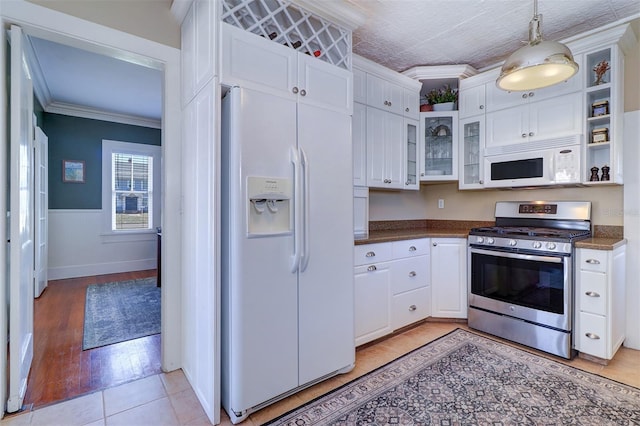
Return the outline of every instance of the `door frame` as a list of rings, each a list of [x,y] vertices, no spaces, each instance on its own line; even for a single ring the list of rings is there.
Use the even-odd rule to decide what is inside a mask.
[[[65,14],[25,1],[3,2],[0,19],[3,29],[12,24],[19,25],[26,34],[110,56],[116,56],[120,59],[162,70],[164,75],[163,84],[163,111],[161,131],[163,165],[162,176],[162,224],[163,234],[162,257],[162,314],[161,369],[166,372],[175,370],[182,367],[182,337],[181,264],[181,221],[180,210],[174,207],[180,205],[181,195],[181,145],[180,50],[130,34]],[[6,281],[7,265],[6,260],[7,248],[5,244],[0,244],[0,315],[0,341],[7,341],[7,329],[6,318],[7,310]],[[0,212],[6,211],[7,173],[7,151],[0,148]],[[0,355],[0,401],[6,401],[7,395],[5,375],[7,363],[6,351],[0,351],[5,355]],[[7,241],[6,216],[0,213],[0,241]],[[6,52],[6,31],[0,31],[0,57],[4,59]],[[0,144],[6,147],[6,120],[0,120]],[[0,84],[0,99],[6,99],[7,91],[5,84]],[[6,75],[6,61],[0,60],[0,75]],[[0,116],[6,117],[7,105],[0,102]]]

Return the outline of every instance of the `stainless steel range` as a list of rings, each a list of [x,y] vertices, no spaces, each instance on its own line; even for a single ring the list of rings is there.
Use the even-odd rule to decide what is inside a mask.
[[[574,275],[574,242],[591,236],[591,202],[545,201],[527,202],[497,202],[495,212],[497,226],[472,229],[469,234],[468,255],[469,265],[468,272],[469,300],[468,323],[470,327],[569,359],[573,356],[572,342]]]

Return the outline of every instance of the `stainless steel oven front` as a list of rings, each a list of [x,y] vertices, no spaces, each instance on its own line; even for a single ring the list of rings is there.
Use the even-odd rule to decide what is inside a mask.
[[[521,249],[474,247],[470,236],[468,253],[469,259],[468,277],[469,293],[469,326],[496,335],[567,358],[572,358],[573,278],[573,263],[571,245],[560,253],[529,252]]]

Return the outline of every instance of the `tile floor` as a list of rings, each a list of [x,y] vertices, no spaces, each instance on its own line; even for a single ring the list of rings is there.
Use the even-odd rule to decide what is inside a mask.
[[[179,371],[157,375],[22,414],[7,417],[0,422],[1,426],[28,425],[101,426],[122,425],[133,426],[154,425],[211,425],[183,373]],[[356,367],[350,373],[332,378],[254,413],[242,425],[247,426],[257,426],[370,371],[459,327],[466,328],[466,324],[446,322],[428,322],[371,345],[359,348],[356,353]],[[571,365],[636,387],[640,387],[640,351],[625,348],[621,348],[609,365],[605,366],[579,358],[567,361],[515,344],[520,347]],[[221,416],[221,424],[226,426],[231,424],[223,409]]]

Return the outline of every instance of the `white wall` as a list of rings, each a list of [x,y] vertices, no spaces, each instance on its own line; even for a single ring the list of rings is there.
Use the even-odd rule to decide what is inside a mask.
[[[120,237],[101,235],[104,220],[102,210],[49,210],[49,222],[48,279],[52,280],[130,271],[156,269],[156,233],[136,234]]]
[[[70,15],[93,22],[169,46],[180,49],[180,29],[179,24],[170,12],[170,1],[154,0],[138,0],[124,1],[102,0],[81,1],[59,0],[28,0],[29,2]]]

